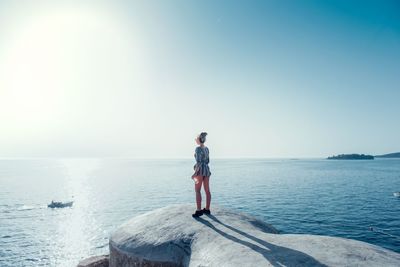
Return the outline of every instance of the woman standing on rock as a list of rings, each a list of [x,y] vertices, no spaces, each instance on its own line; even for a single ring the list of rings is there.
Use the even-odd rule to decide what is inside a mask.
[[[198,217],[204,214],[210,214],[210,209],[211,195],[209,187],[209,181],[211,174],[208,164],[209,162],[209,150],[204,144],[206,140],[207,132],[202,132],[195,140],[199,147],[196,147],[195,154],[196,163],[194,167],[194,173],[191,178],[195,181],[195,185],[196,199],[197,209],[194,214],[191,215],[194,217]],[[206,195],[206,206],[202,211],[201,206],[202,197],[201,194],[201,188],[203,184]]]

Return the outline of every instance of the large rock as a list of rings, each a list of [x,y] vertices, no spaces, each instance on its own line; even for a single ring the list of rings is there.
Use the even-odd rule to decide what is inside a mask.
[[[77,267],[109,267],[109,256],[107,255],[103,255],[99,256],[93,256],[85,259],[79,262]]]
[[[212,206],[212,215],[204,215],[197,219],[192,219],[193,205],[175,205],[155,210],[136,217],[124,224],[115,231],[110,238],[110,267],[141,266],[285,266],[400,266],[400,254],[363,242],[335,237],[293,234],[277,234],[277,230],[271,226],[255,218],[219,207]]]

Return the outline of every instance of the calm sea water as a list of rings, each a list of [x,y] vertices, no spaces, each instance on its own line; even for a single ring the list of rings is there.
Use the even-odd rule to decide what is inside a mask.
[[[108,252],[108,235],[119,225],[137,214],[170,204],[194,202],[193,183],[191,179],[193,160],[103,160],[93,159],[41,160],[0,160],[0,266],[75,266],[81,258]],[[211,164],[213,174],[210,181],[214,203],[252,214],[270,223],[283,233],[306,233],[345,237],[364,241],[400,252],[400,199],[393,196],[393,191],[400,191],[400,160],[381,159],[370,161],[287,160],[214,160]],[[74,199],[73,208],[49,209],[47,205],[52,199],[65,201]]]

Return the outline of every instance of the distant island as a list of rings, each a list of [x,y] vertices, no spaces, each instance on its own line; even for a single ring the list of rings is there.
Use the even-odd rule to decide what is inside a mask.
[[[359,154],[342,154],[335,156],[331,156],[326,159],[333,160],[373,160],[374,158],[375,157],[371,155]]]
[[[397,153],[392,153],[381,155],[377,155],[374,157],[381,158],[400,158],[400,152],[395,152]]]

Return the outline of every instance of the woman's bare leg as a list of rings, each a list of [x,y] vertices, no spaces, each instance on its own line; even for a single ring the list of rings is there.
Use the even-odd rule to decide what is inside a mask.
[[[195,185],[196,198],[197,210],[201,210],[201,203],[202,199],[201,194],[201,189],[203,181],[203,177],[202,176],[198,176],[194,178],[197,179],[198,183],[196,184]]]
[[[211,195],[209,187],[209,178],[211,177],[207,177],[207,176],[203,178],[204,190],[206,194],[206,207],[204,207],[208,210],[210,209],[211,197]]]

